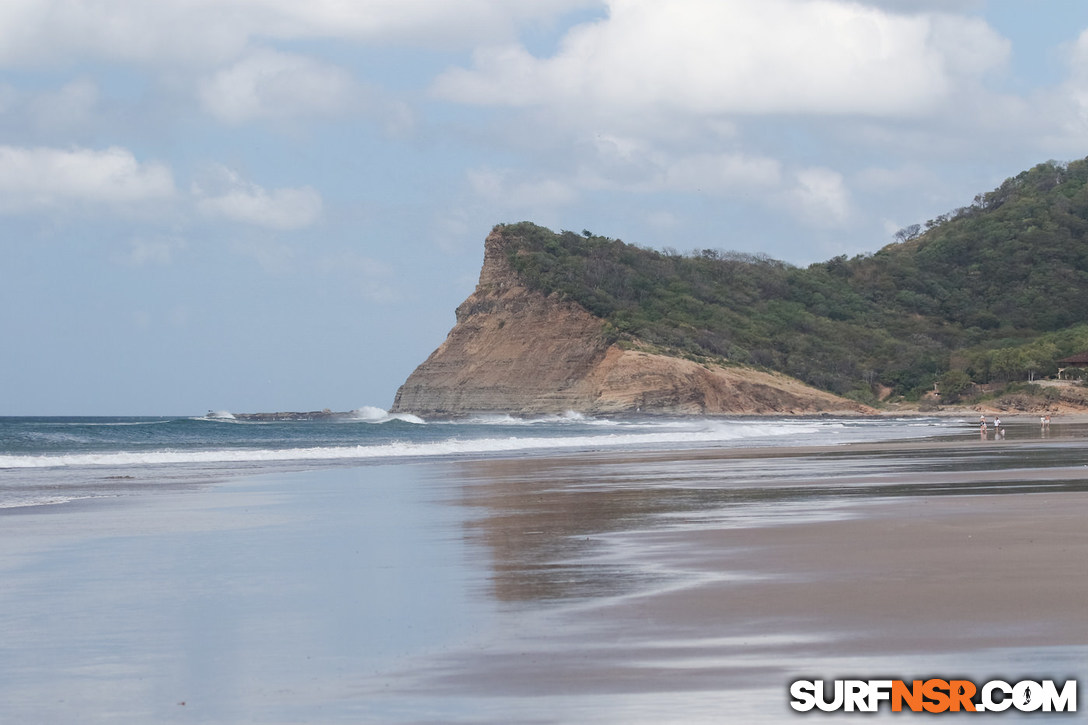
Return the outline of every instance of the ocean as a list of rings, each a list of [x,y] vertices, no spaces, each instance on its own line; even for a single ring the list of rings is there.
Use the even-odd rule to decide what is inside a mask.
[[[130,496],[169,484],[176,485],[235,475],[318,467],[441,458],[567,454],[606,450],[635,450],[820,445],[939,436],[975,430],[972,421],[935,418],[797,418],[589,417],[574,413],[526,418],[485,414],[456,421],[426,421],[414,415],[391,415],[378,407],[363,407],[339,419],[307,421],[239,421],[228,412],[211,412],[205,416],[123,417],[0,417],[0,508],[64,504],[76,500]]]

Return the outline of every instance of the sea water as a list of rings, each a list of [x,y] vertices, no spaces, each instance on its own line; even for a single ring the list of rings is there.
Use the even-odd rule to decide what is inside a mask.
[[[545,455],[610,450],[643,450],[689,448],[818,445],[963,434],[973,428],[971,421],[934,418],[893,419],[658,417],[590,417],[574,413],[520,418],[507,415],[478,415],[454,421],[428,421],[413,415],[391,415],[379,408],[364,407],[345,417],[307,421],[241,421],[224,412],[203,416],[125,417],[0,417],[0,509],[62,504],[77,500],[120,497],[232,475],[344,465],[456,457]]]

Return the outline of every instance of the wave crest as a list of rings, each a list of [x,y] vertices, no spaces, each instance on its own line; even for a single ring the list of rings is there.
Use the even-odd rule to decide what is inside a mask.
[[[195,450],[188,451],[170,450],[32,455],[0,455],[0,468],[35,468],[48,467],[153,465],[199,463],[233,463],[291,461],[327,461],[506,453],[552,449],[596,450],[632,446],[724,444],[733,441],[811,433],[819,429],[818,425],[805,426],[714,424],[705,424],[691,430],[664,430],[656,432],[626,432],[616,431],[564,436],[536,436],[486,437],[471,439],[456,437],[440,441],[418,442],[391,442],[352,446],[324,446],[275,449],[271,448]],[[396,416],[378,417],[371,408],[367,422],[382,422],[403,418]]]
[[[350,412],[353,420],[358,420],[370,423],[386,423],[394,420],[414,424],[424,424],[427,422],[420,417],[410,414],[390,414],[387,410],[374,406],[363,406]]]

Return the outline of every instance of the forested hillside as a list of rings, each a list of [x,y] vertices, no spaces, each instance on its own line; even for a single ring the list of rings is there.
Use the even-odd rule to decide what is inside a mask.
[[[869,403],[879,384],[913,398],[940,380],[950,390],[976,383],[1018,380],[1054,373],[1057,359],[1088,348],[1088,159],[1065,164],[1047,162],[1007,180],[994,191],[978,195],[971,205],[897,233],[898,241],[872,254],[837,258],[803,268],[760,256],[706,249],[683,254],[650,250],[588,233],[554,232],[526,222],[504,226],[505,235],[517,240],[507,248],[511,263],[528,286],[574,300],[607,322],[605,333],[617,340],[642,341],[690,356],[703,356],[783,371],[813,385]]]

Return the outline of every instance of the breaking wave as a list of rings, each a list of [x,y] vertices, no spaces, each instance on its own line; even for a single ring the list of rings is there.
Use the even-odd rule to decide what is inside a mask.
[[[200,450],[119,451],[32,455],[0,455],[0,468],[31,468],[85,466],[109,466],[267,462],[361,460],[510,453],[552,449],[580,450],[584,451],[625,447],[654,447],[664,445],[728,444],[736,441],[812,434],[827,425],[743,425],[722,423],[695,430],[668,429],[657,432],[618,432],[582,435],[521,436],[468,438],[454,437],[439,441],[409,442],[400,441],[350,446],[324,446],[284,448],[223,448]]]
[[[374,406],[364,406],[350,412],[353,419],[373,423],[385,423],[395,420],[415,424],[425,424],[426,421],[419,417],[411,414],[390,414],[387,410]]]

